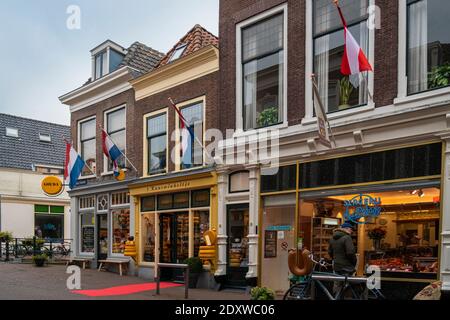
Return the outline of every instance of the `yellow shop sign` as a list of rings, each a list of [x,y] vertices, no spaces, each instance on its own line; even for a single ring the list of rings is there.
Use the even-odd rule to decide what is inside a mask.
[[[63,189],[63,183],[60,178],[59,178],[55,176],[49,176],[45,178],[44,178],[41,183],[41,187],[44,193],[49,196],[57,196],[62,193]]]

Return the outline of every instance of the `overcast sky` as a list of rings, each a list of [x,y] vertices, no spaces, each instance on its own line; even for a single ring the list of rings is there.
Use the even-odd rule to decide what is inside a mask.
[[[0,0],[0,112],[69,125],[70,114],[68,108],[59,102],[58,97],[82,85],[90,76],[91,61],[89,50],[109,38],[126,48],[135,41],[139,41],[155,49],[166,52],[188,31],[196,24],[200,24],[213,33],[218,34],[218,0],[68,0]],[[70,30],[65,26],[69,16],[66,12],[69,5],[77,5],[81,10],[81,30]]]

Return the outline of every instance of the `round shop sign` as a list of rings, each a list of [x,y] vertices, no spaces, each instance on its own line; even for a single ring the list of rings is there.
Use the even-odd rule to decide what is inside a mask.
[[[44,193],[48,196],[57,196],[61,194],[63,190],[63,183],[60,178],[59,178],[55,176],[49,176],[45,178],[44,178],[41,183],[41,187]]]

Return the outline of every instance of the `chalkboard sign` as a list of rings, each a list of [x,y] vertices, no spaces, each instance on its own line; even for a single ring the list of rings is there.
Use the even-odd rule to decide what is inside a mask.
[[[85,252],[93,252],[94,248],[94,234],[95,234],[93,226],[82,227],[82,247],[83,245],[82,251]]]
[[[265,230],[264,254],[265,259],[266,258],[275,258],[277,255],[277,231],[267,230]]]

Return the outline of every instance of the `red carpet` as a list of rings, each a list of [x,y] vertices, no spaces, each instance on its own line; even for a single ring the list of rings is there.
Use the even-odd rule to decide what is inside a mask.
[[[104,289],[92,290],[77,290],[71,291],[72,293],[79,294],[91,297],[100,297],[113,296],[128,295],[141,292],[147,291],[156,290],[156,283],[146,283],[142,284],[137,284],[122,286],[113,287]],[[183,284],[170,283],[166,282],[160,282],[160,289],[175,287],[183,286]]]

